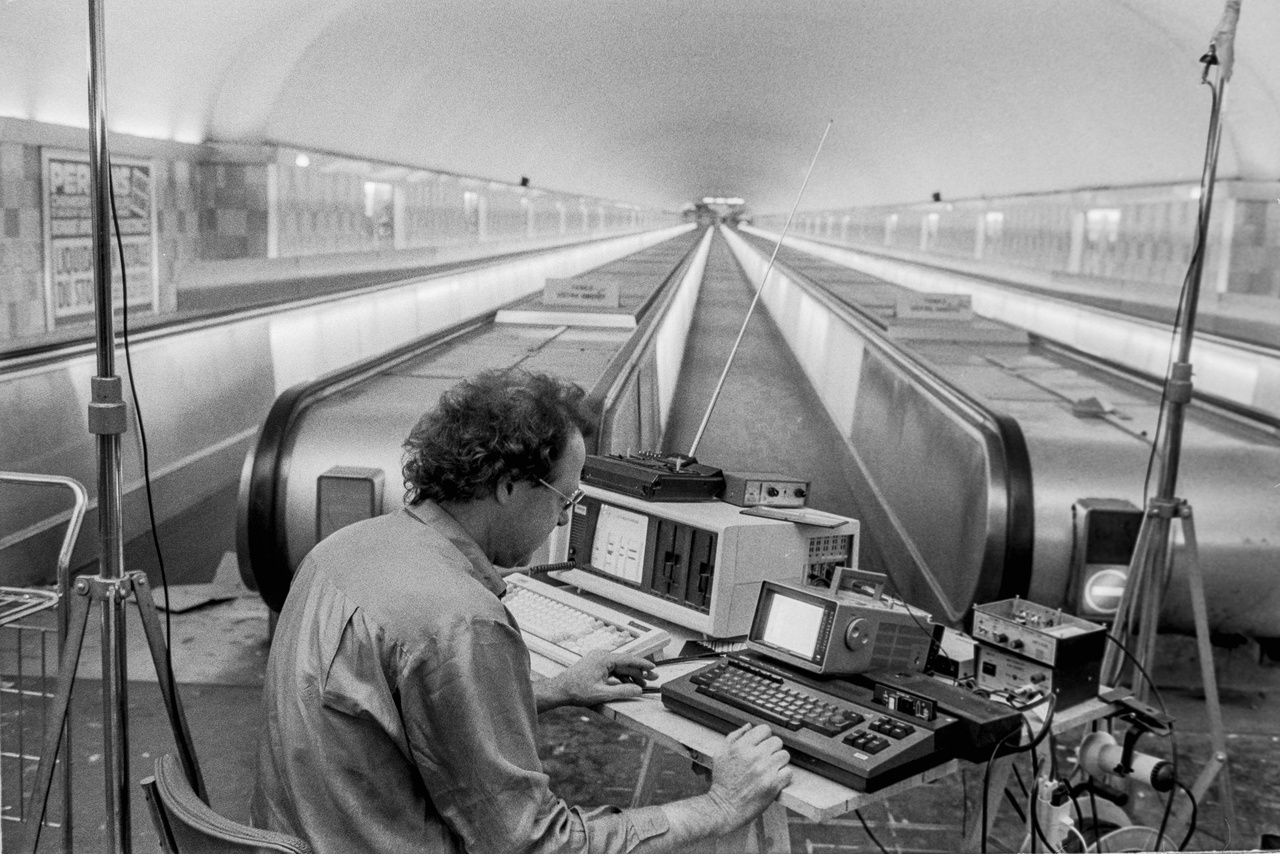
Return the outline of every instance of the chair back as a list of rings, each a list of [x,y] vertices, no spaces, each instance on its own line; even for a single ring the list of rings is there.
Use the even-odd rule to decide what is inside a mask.
[[[290,835],[262,830],[238,823],[221,816],[199,798],[187,779],[176,756],[167,754],[156,760],[154,776],[145,778],[141,783],[164,854],[262,854],[266,852],[279,852],[283,854],[312,854],[312,850],[306,842]]]

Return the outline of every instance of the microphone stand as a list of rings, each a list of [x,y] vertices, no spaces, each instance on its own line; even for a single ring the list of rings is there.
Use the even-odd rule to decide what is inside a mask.
[[[88,408],[88,430],[97,437],[98,483],[99,575],[77,578],[73,586],[76,598],[62,602],[67,635],[61,653],[58,688],[55,692],[31,801],[39,803],[29,835],[33,854],[38,848],[54,770],[70,707],[70,699],[91,605],[101,606],[101,633],[105,798],[108,854],[129,854],[132,848],[129,763],[125,605],[132,593],[137,604],[181,761],[194,790],[207,802],[189,731],[173,679],[168,652],[145,573],[124,571],[121,466],[121,437],[128,427],[120,377],[115,374],[112,282],[110,165],[107,142],[103,0],[89,0],[89,92],[90,170],[93,198],[91,207],[94,267],[97,375],[91,378],[91,401]]]
[[[1159,417],[1165,428],[1157,433],[1155,450],[1160,461],[1157,493],[1150,499],[1141,524],[1122,597],[1109,633],[1114,643],[1107,647],[1101,667],[1101,681],[1106,685],[1120,686],[1128,671],[1129,687],[1137,698],[1145,700],[1150,687],[1141,680],[1138,671],[1149,674],[1155,658],[1159,619],[1173,564],[1173,521],[1179,521],[1185,544],[1182,563],[1186,568],[1213,752],[1190,790],[1192,805],[1203,797],[1214,779],[1218,777],[1221,804],[1229,829],[1236,824],[1228,772],[1226,744],[1208,621],[1206,600],[1191,505],[1176,494],[1186,407],[1192,399],[1192,367],[1190,359],[1221,134],[1221,108],[1231,62],[1232,40],[1241,0],[1229,0],[1218,34],[1201,60],[1204,66],[1201,82],[1210,86],[1213,96],[1205,161],[1201,180],[1196,244],[1186,278],[1176,337],[1176,356],[1169,369]],[[1178,838],[1174,828],[1186,825],[1186,806],[1171,824],[1170,837]],[[1221,37],[1225,63],[1219,64],[1216,38]],[[1212,67],[1221,67],[1216,85],[1208,79]],[[1131,662],[1120,659],[1120,650],[1130,649]]]

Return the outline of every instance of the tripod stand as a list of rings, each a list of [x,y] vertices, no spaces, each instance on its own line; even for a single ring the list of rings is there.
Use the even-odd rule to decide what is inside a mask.
[[[123,642],[123,608],[131,593],[137,606],[183,769],[201,799],[208,801],[190,733],[172,675],[168,652],[146,574],[136,571],[114,578],[101,575],[77,578],[73,586],[74,599],[67,603],[66,637],[60,662],[58,685],[49,714],[51,720],[40,755],[33,798],[38,797],[40,806],[34,819],[30,850],[36,852],[56,761],[70,707],[71,695],[83,645],[88,618],[94,604],[101,605],[103,634],[102,652],[104,681],[103,688],[104,717],[112,726],[105,727],[108,816],[118,829],[118,851],[130,850],[127,731],[124,675],[126,671]],[[117,733],[117,743],[111,744],[112,732]]]
[[[1233,797],[1230,784],[1228,758],[1207,614],[1207,607],[1191,505],[1183,499],[1157,496],[1150,500],[1138,536],[1121,605],[1110,636],[1133,651],[1134,656],[1146,666],[1154,661],[1159,614],[1165,588],[1172,573],[1173,557],[1173,522],[1179,522],[1185,544],[1182,563],[1186,569],[1196,635],[1198,655],[1210,729],[1212,753],[1189,791],[1195,802],[1199,802],[1216,778],[1218,782],[1220,802],[1229,828],[1236,826]],[[1124,670],[1115,644],[1107,647],[1102,666],[1102,682],[1113,685],[1121,684]],[[1169,827],[1168,838],[1178,839],[1189,820],[1189,804],[1180,807]],[[1130,688],[1138,698],[1145,700],[1149,687],[1132,667]]]
[[[1202,174],[1196,245],[1187,275],[1177,323],[1177,354],[1169,369],[1160,415],[1165,431],[1158,433],[1153,450],[1161,461],[1157,494],[1148,502],[1117,613],[1109,634],[1114,643],[1105,651],[1100,676],[1104,683],[1118,687],[1129,670],[1129,686],[1138,698],[1145,698],[1149,688],[1137,672],[1149,673],[1154,660],[1159,619],[1173,566],[1172,524],[1179,521],[1185,544],[1184,559],[1194,618],[1197,648],[1214,751],[1190,791],[1194,805],[1218,778],[1222,808],[1230,829],[1236,824],[1228,771],[1227,756],[1198,547],[1190,503],[1175,496],[1186,407],[1192,399],[1191,347],[1204,260],[1221,128],[1220,119],[1223,93],[1231,72],[1234,33],[1240,10],[1240,0],[1228,0],[1226,10],[1208,51],[1201,59],[1204,69],[1201,83],[1209,85],[1213,98],[1204,168]],[[1174,839],[1187,823],[1186,806],[1179,811],[1170,831]],[[1219,44],[1224,58],[1216,85],[1208,81],[1210,69],[1218,65]],[[1132,650],[1132,666],[1118,658],[1120,650]]]
[[[59,678],[32,797],[40,800],[30,837],[33,854],[38,846],[57,755],[62,739],[89,613],[93,604],[100,605],[102,638],[104,767],[109,841],[104,850],[109,854],[129,854],[131,845],[124,607],[131,593],[137,603],[182,763],[192,785],[202,798],[206,797],[183,712],[173,682],[170,662],[145,574],[123,572],[123,524],[121,508],[121,437],[128,425],[120,378],[115,374],[112,290],[110,166],[107,149],[103,0],[89,0],[89,108],[92,235],[94,268],[97,375],[91,378],[91,401],[88,408],[88,428],[97,438],[100,575],[76,579],[73,598],[62,603],[70,612],[60,665]]]

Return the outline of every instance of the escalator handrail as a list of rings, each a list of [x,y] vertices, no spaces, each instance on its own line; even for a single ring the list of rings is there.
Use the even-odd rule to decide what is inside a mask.
[[[1076,299],[1044,287],[1012,280],[988,273],[958,269],[934,259],[917,259],[908,254],[898,255],[889,251],[806,236],[801,239],[831,248],[869,256],[875,259],[899,263],[975,280],[985,285],[1033,295],[1038,299],[1077,307],[1084,306],[1091,312],[1128,323],[1167,332],[1173,329],[1172,323],[1093,303],[1086,298]],[[1195,335],[1196,341],[1241,351],[1246,355],[1274,359],[1280,357],[1280,347],[1244,338],[1235,338],[1197,328]],[[1193,387],[1193,397],[1244,418],[1258,421],[1272,428],[1280,426],[1280,417]],[[1090,354],[1072,345],[1051,339],[1043,334],[1027,331],[1032,338],[1047,342],[1076,358],[1093,361],[1115,371],[1155,382],[1163,382],[1163,378],[1117,362]]]
[[[652,341],[678,293],[680,285],[704,238],[701,234],[691,242],[690,248],[652,293],[638,318],[636,331],[625,346],[610,363],[592,391],[599,394],[601,413],[592,453],[601,453],[608,450],[614,412],[620,403],[624,391],[632,384]]]
[[[519,249],[475,259],[466,259],[417,268],[418,272],[388,271],[388,280],[300,298],[222,308],[199,312],[178,312],[168,315],[142,316],[130,319],[130,343],[137,343],[250,320],[287,310],[300,309],[426,282],[434,279],[511,263],[522,258],[555,251],[574,245],[614,239],[634,232],[627,232],[546,247]],[[42,341],[0,348],[0,376],[10,371],[36,368],[94,354],[95,342],[92,327],[81,331],[70,331]],[[353,273],[319,277],[326,278],[341,275],[361,275]]]
[[[1034,543],[1034,506],[1030,457],[1025,437],[1016,419],[996,411],[962,389],[956,387],[924,361],[892,344],[882,335],[883,323],[830,294],[820,283],[778,260],[774,263],[826,308],[859,331],[866,342],[920,386],[962,418],[982,435],[992,466],[992,492],[1003,496],[1005,509],[1003,543],[987,543],[974,601],[987,601],[1026,595],[1029,590]]]
[[[375,355],[288,388],[276,398],[260,428],[252,451],[246,458],[237,505],[237,553],[240,557],[240,573],[245,583],[256,588],[270,608],[278,613],[282,607],[292,578],[280,480],[288,468],[287,444],[295,424],[305,411],[314,404],[373,375],[417,356],[424,350],[440,346],[491,321],[497,310],[408,342],[388,352]]]
[[[280,612],[293,577],[280,483],[289,466],[286,445],[299,418],[313,405],[368,378],[492,323],[499,311],[518,308],[528,297],[521,297],[493,311],[465,321],[310,380],[292,386],[277,397],[262,424],[252,451],[246,458],[237,505],[237,552],[241,560],[240,573],[245,583],[256,588],[271,610]],[[692,249],[639,307],[641,328],[648,329],[660,312],[652,311],[656,305],[663,311],[671,302],[661,296],[688,263]],[[626,362],[632,351],[631,341],[607,367]],[[593,390],[591,394],[603,399],[603,393]],[[604,386],[604,376],[596,388]]]

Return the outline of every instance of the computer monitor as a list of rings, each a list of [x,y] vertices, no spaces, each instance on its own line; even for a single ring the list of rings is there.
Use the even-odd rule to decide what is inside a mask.
[[[643,514],[611,504],[601,504],[596,518],[595,535],[592,540],[589,564],[603,574],[638,586],[643,581],[645,556],[648,549],[649,519]]]
[[[758,646],[793,660],[798,659],[821,668],[825,661],[828,643],[838,607],[835,601],[800,590],[770,583],[762,586],[759,600],[749,639]]]
[[[828,527],[777,520],[743,513],[742,508],[719,501],[657,503],[584,484],[585,498],[575,507],[569,525],[554,531],[550,545],[551,561],[573,560],[578,568],[556,574],[558,578],[600,596],[714,638],[742,637],[748,633],[762,581],[791,579],[801,584],[811,577],[829,578],[834,567],[857,565],[860,523],[853,519],[827,516]]]
[[[889,598],[768,581],[763,583],[746,645],[749,650],[788,665],[822,675],[850,675],[885,667],[920,671],[925,665],[935,629],[928,614]]]

